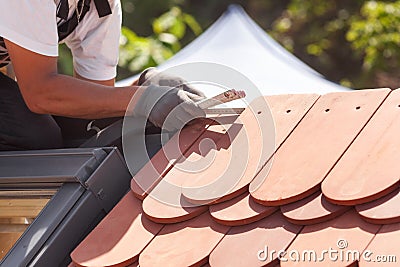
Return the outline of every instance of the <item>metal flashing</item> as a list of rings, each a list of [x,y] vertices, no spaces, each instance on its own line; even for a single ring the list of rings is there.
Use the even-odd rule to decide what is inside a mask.
[[[72,149],[13,152],[0,152],[0,191],[6,195],[14,194],[14,197],[24,197],[24,192],[40,193],[42,191],[48,195],[50,191],[55,194],[2,260],[0,266],[66,266],[70,261],[69,254],[126,193],[129,189],[131,177],[124,160],[117,148],[99,148],[83,149]]]

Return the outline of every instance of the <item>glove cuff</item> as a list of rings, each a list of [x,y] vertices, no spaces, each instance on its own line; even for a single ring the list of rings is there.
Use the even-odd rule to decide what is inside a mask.
[[[146,69],[140,74],[138,81],[138,84],[139,86],[144,84],[146,81],[148,77],[146,77],[146,75],[150,74],[148,73],[153,71],[157,68],[154,67],[150,67]]]

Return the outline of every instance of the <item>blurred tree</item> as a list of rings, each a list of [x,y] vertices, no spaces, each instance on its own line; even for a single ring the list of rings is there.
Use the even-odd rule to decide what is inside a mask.
[[[179,9],[171,9],[183,3],[183,0],[121,0],[123,15],[123,20],[122,24],[124,25],[122,42],[123,42],[121,55],[123,60],[121,64],[127,67],[118,67],[118,74],[117,79],[119,79],[132,75],[132,71],[137,71],[141,69],[136,66],[142,65],[143,68],[160,62],[163,57],[167,57],[178,50],[178,46],[184,46],[194,38],[201,28],[199,25],[195,25],[196,21],[188,15],[184,13]],[[168,14],[177,16],[178,24],[185,20],[184,38],[175,38],[180,40],[171,44],[167,44],[168,40],[171,42],[173,37],[166,32],[166,34],[159,33],[155,33],[153,27],[153,22],[156,18],[169,11],[172,11]],[[68,48],[64,45],[60,45],[59,54],[59,63],[58,65],[60,73],[69,74],[73,73],[71,54]],[[129,52],[123,47],[134,47],[137,53],[151,42],[152,54],[155,57],[151,59],[147,56],[139,57],[136,52],[137,59],[133,61],[128,59],[129,55],[133,56],[134,52]],[[149,59],[149,61],[154,61],[144,65],[145,58]],[[192,27],[193,32],[186,30],[186,26]],[[172,35],[179,30],[172,30]]]
[[[122,78],[133,74],[131,71],[136,72],[148,66],[152,66],[160,63],[177,52],[181,48],[193,40],[199,33],[201,28],[206,28],[212,24],[226,9],[229,5],[234,3],[242,5],[243,7],[256,13],[256,17],[266,24],[271,24],[274,19],[278,17],[288,0],[282,1],[275,3],[273,1],[257,0],[222,0],[218,1],[210,0],[197,1],[193,0],[168,0],[164,1],[158,0],[150,0],[146,1],[136,0],[122,0],[124,24],[121,56],[119,72],[118,78]],[[171,28],[169,32],[159,27],[163,23],[173,21],[178,25]],[[271,13],[271,9],[280,10],[273,15],[263,16],[266,14]],[[187,25],[191,30],[185,31]],[[185,29],[184,33],[179,29]],[[155,17],[159,17],[158,19],[154,20]]]
[[[193,17],[186,13],[182,12],[180,8],[175,6],[152,22],[153,34],[146,37],[140,37],[127,27],[122,27],[122,34],[120,50],[120,57],[119,66],[128,68],[130,71],[135,72],[140,71],[147,67],[159,65],[181,49],[181,45],[180,40],[187,34],[187,28],[188,26],[195,35],[199,35],[202,31],[201,27]]]
[[[353,52],[351,45],[346,39],[346,35],[351,23],[351,16],[358,13],[363,1],[327,0],[323,1],[315,0],[291,0],[281,16],[274,22],[271,34],[287,48],[305,62],[313,67],[323,74],[329,79],[343,84],[349,86],[362,86],[362,82],[353,78],[358,77],[362,74],[361,69],[362,61],[360,57]]]
[[[60,45],[59,44],[58,71],[61,73],[73,76],[73,64],[72,55],[68,47],[64,44]]]
[[[385,2],[367,1],[362,5],[360,14],[353,17],[350,24],[350,28],[347,33],[347,40],[351,43],[352,47],[357,54],[363,58],[363,63],[364,75],[375,78],[375,83],[379,86],[388,86],[394,88],[400,87],[400,74],[398,70],[400,66],[400,1],[396,1],[387,3]]]
[[[292,51],[304,61],[324,74],[331,80],[340,82],[345,85],[357,88],[386,87],[398,88],[400,84],[400,76],[396,70],[400,67],[400,1],[363,1],[327,0],[323,1],[313,0],[291,0],[281,17],[275,21],[273,28],[272,35],[276,38],[287,48]]]
[[[400,76],[396,71],[400,66],[400,0],[393,1],[337,0],[283,0],[279,1],[265,0],[158,0],[121,0],[123,9],[123,35],[121,47],[121,59],[118,79],[128,76],[148,66],[159,64],[165,60],[194,39],[201,29],[205,29],[215,21],[226,9],[229,5],[234,3],[242,5],[252,18],[279,42],[302,60],[332,81],[356,88],[379,87],[400,87]],[[72,68],[67,50],[59,54],[63,59],[60,65],[62,69]]]
[[[153,34],[152,23],[154,18],[158,17],[172,8],[172,7],[181,5],[185,1],[183,0],[121,0],[123,15],[123,25],[129,28],[139,35],[142,36],[147,36]]]

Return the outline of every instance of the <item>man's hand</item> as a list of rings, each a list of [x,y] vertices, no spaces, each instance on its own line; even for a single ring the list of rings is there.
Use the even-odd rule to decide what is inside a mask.
[[[149,121],[159,128],[163,128],[169,131],[179,130],[187,123],[196,118],[205,117],[205,112],[194,103],[204,98],[200,96],[182,89],[164,86],[150,85],[145,89],[137,103],[133,113],[136,116],[140,116],[147,117]]]
[[[199,90],[189,85],[183,78],[167,74],[163,72],[159,72],[154,68],[148,68],[140,75],[137,84],[141,86],[148,86],[138,103],[134,113],[138,114],[142,114],[146,113],[150,121],[156,126],[170,131],[179,129],[194,118],[205,117],[205,112],[195,103],[205,98],[205,95]]]

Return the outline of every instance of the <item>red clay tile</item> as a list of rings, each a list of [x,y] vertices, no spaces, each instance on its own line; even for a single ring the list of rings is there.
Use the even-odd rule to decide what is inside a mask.
[[[343,251],[373,249],[375,254],[397,254],[399,245],[400,224],[384,225],[374,239],[382,223],[394,222],[399,216],[398,196],[393,193],[378,200],[356,207],[360,215],[354,209],[347,206],[338,206],[326,201],[318,191],[320,183],[347,149],[343,157],[353,149],[358,139],[350,145],[388,93],[388,90],[367,90],[355,92],[336,93],[323,96],[313,105],[316,96],[281,96],[267,97],[276,123],[276,143],[278,147],[299,121],[300,123],[281,147],[274,159],[272,171],[260,189],[253,192],[259,178],[264,180],[269,170],[264,167],[250,185],[251,192],[263,206],[257,205],[248,194],[248,184],[241,181],[223,197],[216,200],[217,204],[211,206],[195,207],[185,199],[177,188],[188,179],[195,180],[188,185],[206,184],[213,181],[213,176],[223,172],[234,141],[239,142],[238,147],[257,146],[257,131],[252,131],[254,118],[264,113],[252,115],[247,111],[227,130],[237,136],[232,143],[218,130],[212,133],[213,126],[209,127],[196,144],[186,147],[188,158],[176,161],[172,169],[165,160],[154,159],[156,166],[166,177],[159,176],[146,184],[151,188],[156,185],[151,193],[166,194],[179,204],[176,209],[147,196],[142,204],[147,216],[156,221],[170,223],[163,227],[148,220],[140,209],[140,202],[129,193],[106,218],[75,250],[72,257],[78,266],[138,266],[138,259],[141,266],[261,266],[280,266],[276,253],[265,261],[258,261],[257,253],[268,245],[268,251],[285,249],[289,252],[295,249],[299,251],[314,250],[320,257],[322,250],[337,249]],[[201,181],[196,180],[198,173],[188,173],[181,169],[183,165],[204,158],[204,151],[209,152],[214,149],[200,149],[198,143],[205,138],[207,132],[221,138],[217,145],[216,157]],[[359,149],[360,155],[366,158],[369,165],[362,161],[355,163],[354,169],[370,169],[378,172],[374,177],[379,182],[382,174],[395,173],[396,162],[391,158],[393,166],[385,166],[391,170],[382,169],[382,173],[376,170],[382,166],[372,160],[378,160],[392,148],[384,147],[378,151],[372,146],[382,146],[381,141]],[[331,262],[326,253],[324,262],[281,262],[281,266],[334,266],[357,265],[357,261]],[[238,140],[244,126],[249,128],[250,140]],[[271,203],[275,206],[297,201],[264,218],[267,214],[279,208],[264,206]],[[171,191],[169,187],[159,187],[161,183],[168,181],[178,186]],[[342,250],[337,247],[338,240],[345,240],[348,246]],[[243,165],[235,164],[232,173],[244,171]],[[204,198],[194,198],[191,202],[203,204]],[[387,130],[398,132],[394,125],[388,125]],[[142,199],[147,195],[137,190],[136,195]],[[384,118],[376,128],[386,127]],[[253,162],[250,168],[256,169],[260,166]],[[297,102],[302,109],[293,108]],[[186,144],[190,143],[189,134],[185,134],[188,140]],[[386,142],[387,146],[399,141]],[[385,132],[384,139],[392,135]],[[311,110],[301,119],[311,105]],[[214,186],[208,186],[209,190],[214,190]],[[350,209],[342,215],[343,209]],[[365,266],[365,262],[361,261],[360,266]],[[219,138],[211,137],[214,142]],[[354,176],[347,176],[350,181]],[[380,195],[373,194],[374,199]],[[237,225],[231,228],[226,225]],[[259,150],[253,148],[257,154]]]
[[[230,226],[235,226],[249,224],[257,221],[274,213],[277,209],[277,207],[269,207],[259,204],[255,202],[250,198],[249,193],[245,193],[240,196],[233,199],[218,204],[212,205],[209,208],[211,215],[218,223]]]
[[[211,254],[209,260],[211,266],[263,266],[270,263],[276,263],[277,260],[276,253],[271,259],[269,251],[273,250],[278,251],[286,249],[301,229],[301,227],[287,222],[280,212],[277,212],[272,215],[264,219],[248,225],[237,227],[232,227],[231,229],[214,250]]]
[[[161,202],[160,200],[157,200],[150,196],[147,196],[143,202],[143,210],[145,215],[151,220],[157,223],[169,224],[174,223],[182,222],[188,220],[197,216],[208,210],[208,206],[191,206],[192,204],[187,202],[185,199],[181,199],[181,206],[175,206]]]
[[[277,263],[273,263],[266,266],[270,267],[280,267],[281,266],[279,261]]]
[[[320,223],[337,217],[349,209],[350,208],[346,206],[336,205],[329,202],[326,199],[322,194],[320,190],[312,195],[299,201],[285,205],[280,207],[281,211],[286,218],[291,222],[295,224],[306,225]]]
[[[266,98],[270,106],[274,120],[275,124],[276,136],[276,149],[278,149],[285,140],[313,105],[319,96],[315,94],[299,94],[295,95],[283,95],[269,96]],[[256,176],[250,184],[250,190],[253,191],[252,187],[253,188],[257,188],[262,182],[263,184],[264,179],[268,174],[272,163],[268,163]]]
[[[181,223],[168,225],[164,227],[151,243],[145,249],[140,255],[139,260],[140,267],[167,266],[200,266],[206,263],[208,256],[215,247],[220,241],[229,229],[229,227],[221,225],[212,220],[208,212],[206,212],[198,217]]]
[[[229,146],[228,151],[222,151],[218,155],[213,168],[184,184],[188,187],[195,187],[195,189],[184,190],[183,194],[187,197],[190,202],[197,203],[211,202],[217,200],[216,202],[226,201],[248,190],[246,188],[254,176],[267,161],[274,151],[290,133],[296,125],[315,102],[318,96],[314,94],[308,95],[292,95],[270,96],[255,101],[250,105],[253,107],[254,115],[249,108],[239,118],[245,127],[238,133],[239,137],[224,146]],[[241,177],[237,184],[232,184],[230,189],[221,198],[215,197],[208,197],[209,192],[220,186],[223,188],[226,187],[226,180],[236,180],[231,178],[241,174]],[[236,164],[234,159],[231,158],[236,149],[245,152],[249,147],[249,156],[246,162],[239,160]],[[263,138],[262,136],[274,134],[271,129],[275,127],[271,122],[271,113],[276,126],[275,138]],[[265,99],[269,104],[270,112],[264,102]],[[221,178],[222,173],[225,173],[227,179]],[[245,167],[235,171],[239,166],[247,166]],[[231,164],[228,171],[224,169]],[[275,142],[275,146],[269,142]],[[246,157],[246,153],[240,156]],[[215,177],[220,178],[216,181]],[[228,174],[227,172],[232,172],[232,174]]]
[[[379,229],[379,225],[370,224],[361,219],[353,209],[332,220],[313,225],[305,226],[287,250],[286,261],[281,259],[281,266],[346,266],[357,263],[357,258],[353,258],[352,254],[347,257],[349,251],[358,251],[362,253]],[[302,260],[303,255],[305,255],[305,261]],[[293,260],[299,258],[298,262]],[[336,262],[334,257],[337,257]],[[335,250],[336,252],[331,252]]]
[[[164,145],[162,149],[158,151],[148,163],[135,175],[131,181],[131,189],[137,198],[143,200],[152,189],[172,167],[173,162],[179,159],[183,153],[187,151],[189,148],[204,131],[208,127],[205,121],[200,121],[198,124],[185,127],[181,131],[176,134]]]
[[[246,187],[256,174],[266,162],[275,149],[274,130],[274,123],[268,106],[264,98],[258,98],[249,105],[253,108],[246,108],[235,123],[229,128],[228,133],[234,140],[224,139],[219,141],[217,146],[227,148],[224,150],[220,150],[217,154],[211,166],[202,172],[196,173],[189,177],[183,185],[182,194],[191,202],[197,204],[207,204],[223,197],[223,200],[227,200],[237,196],[247,191]]]
[[[117,205],[99,224],[77,247],[71,254],[72,261],[78,266],[126,266],[134,262],[138,259],[138,255],[160,230],[162,225],[153,223],[143,216],[142,217],[141,203],[130,191]]]
[[[128,267],[140,267],[138,261],[135,262],[127,266]]]
[[[190,219],[206,211],[209,207],[194,205],[186,201],[181,194],[182,190],[181,186],[185,181],[195,175],[194,167],[199,168],[207,167],[211,163],[214,156],[217,151],[223,149],[222,147],[214,147],[213,144],[215,144],[222,138],[228,138],[225,128],[229,128],[230,124],[226,125],[222,125],[216,124],[209,127],[201,136],[188,150],[185,154],[165,176],[153,189],[148,197],[143,200],[143,209],[148,218],[159,223],[175,223]],[[222,124],[226,122],[225,118],[220,118]],[[230,118],[227,122],[231,122]],[[190,164],[198,165],[195,166]]]
[[[389,96],[345,154],[333,169],[322,184],[322,190],[325,196],[333,203],[344,205],[356,205],[372,201],[387,194],[399,186],[399,174],[400,170],[398,162],[398,148],[400,144],[399,134],[400,130],[400,90],[395,90]]]
[[[318,99],[319,95],[315,94],[295,94],[291,95],[277,95],[269,96],[265,97],[269,105],[274,120],[275,126],[275,138],[277,147],[284,141],[295,127],[300,121],[315,102]]]
[[[323,179],[350,144],[388,94],[390,89],[380,89],[378,90],[365,90],[342,93],[331,93],[320,97],[275,155],[271,170],[262,185],[254,191],[255,186],[251,186],[251,195],[258,202],[267,206],[288,204],[308,196],[317,191]]]
[[[143,203],[143,208],[146,215],[152,220],[159,223],[174,223],[192,218],[203,212],[206,207],[195,207],[181,198],[181,192],[180,185],[186,180],[195,180],[196,172],[190,173],[181,170],[182,164],[187,164],[187,162],[197,162],[204,159],[199,150],[199,146],[202,141],[206,139],[210,139],[215,143],[219,141],[219,145],[216,150],[219,155],[222,150],[226,150],[229,146],[230,142],[228,134],[225,133],[225,128],[229,128],[229,124],[233,122],[232,118],[228,119],[225,116],[218,119],[224,126],[214,125],[210,126],[185,154],[186,158],[180,159],[164,178],[152,192],[156,199],[164,199],[167,193],[169,200],[163,202],[175,203],[175,205],[169,205],[159,202],[152,198],[147,198]],[[272,112],[276,114],[275,118],[275,122],[282,126],[277,131],[279,137],[278,144],[282,142],[314,102],[317,97],[316,95],[295,95],[291,96],[274,96],[266,98],[272,107]],[[235,124],[229,131],[233,137],[241,128],[240,125]],[[168,183],[179,186],[178,187],[170,186]],[[212,165],[219,165],[213,161]],[[218,158],[224,160],[223,156]],[[157,197],[158,194],[162,194],[162,196]],[[224,138],[224,140],[219,139]]]
[[[381,266],[399,266],[400,252],[399,248],[400,246],[400,222],[395,224],[385,225],[381,228],[372,241],[368,246],[365,253],[361,259],[359,265],[360,267]]]
[[[396,223],[400,222],[400,189],[398,189],[393,192],[381,198],[374,201],[356,206],[357,211],[366,221],[377,224],[389,224]]]

